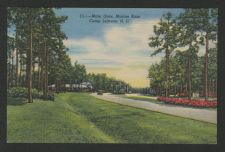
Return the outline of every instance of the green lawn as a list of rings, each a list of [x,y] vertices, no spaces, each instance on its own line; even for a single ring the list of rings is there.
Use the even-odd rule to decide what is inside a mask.
[[[34,100],[34,103],[27,104],[22,100],[15,100],[11,98],[7,99],[10,100],[8,107],[8,124],[7,139],[10,143],[14,142],[45,143],[112,143],[196,143],[200,144],[215,143],[217,142],[216,125],[187,119],[149,111],[120,105],[97,99],[85,93],[65,93],[57,95],[57,96],[55,101],[50,101]]]
[[[139,95],[135,96],[129,95],[121,95],[121,97],[130,99],[139,100],[152,102],[157,103],[162,103],[164,102],[157,101],[157,97],[145,96]]]

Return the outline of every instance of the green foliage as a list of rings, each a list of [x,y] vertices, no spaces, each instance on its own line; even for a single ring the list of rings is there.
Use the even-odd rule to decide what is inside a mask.
[[[26,98],[27,98],[28,92],[27,88],[23,87],[11,87],[13,88],[9,88],[7,91],[7,95],[10,97]],[[41,92],[40,92],[36,89],[32,89],[32,94],[33,98],[41,98],[42,96]]]
[[[211,91],[215,91],[215,84],[217,77],[217,62],[216,58],[217,54],[217,49],[213,48],[209,49],[208,68],[204,66],[206,61],[204,57],[198,55],[199,50],[201,45],[205,45],[209,40],[216,41],[217,37],[217,23],[218,9],[186,9],[181,13],[176,17],[178,18],[173,18],[171,13],[164,14],[158,24],[153,26],[155,36],[150,38],[149,46],[157,49],[151,54],[152,56],[162,52],[166,53],[165,54],[165,58],[158,64],[154,64],[150,66],[149,71],[149,77],[151,81],[151,87],[157,91],[159,89],[174,88],[175,92],[180,92],[187,91],[190,98],[193,92],[202,92],[203,88],[207,86],[211,88]],[[208,80],[211,86],[206,85],[203,78],[207,76],[203,73],[208,69]],[[177,89],[180,88],[180,91]],[[163,68],[165,69],[163,72]]]
[[[7,93],[8,97],[21,98],[27,98],[28,94],[28,92],[27,88],[23,87],[11,87],[13,88],[9,88],[7,91]],[[32,97],[36,99],[39,99],[37,98],[41,99],[50,100],[54,100],[54,93],[49,93],[47,97],[44,97],[41,92],[36,89],[32,89]]]
[[[182,52],[177,51],[174,56],[170,58],[170,77],[169,82],[171,87],[175,87],[176,85],[178,93],[180,90],[179,88],[187,82],[187,72],[188,74],[187,67],[187,63],[188,57],[187,59],[186,51]],[[192,70],[191,74],[192,78],[191,77],[192,88],[192,92],[199,92],[203,89],[204,81],[202,80],[204,72],[203,70],[204,68],[204,56],[200,56],[194,55],[192,57],[192,62],[191,66]],[[151,65],[149,69],[149,74],[148,76],[150,79],[151,88],[156,90],[160,88],[161,90],[165,89],[165,74],[164,70],[165,60],[163,60],[159,63],[156,63]],[[215,83],[217,79],[217,49],[213,48],[209,50],[209,80],[213,81]]]
[[[77,60],[74,64],[74,66],[72,68],[72,72],[68,72],[71,73],[71,78],[77,82],[74,82],[78,84],[84,82],[86,79],[86,75],[87,75],[86,71],[86,67],[84,65],[80,64],[79,65]]]
[[[42,89],[44,94],[45,98],[49,99],[53,99],[53,95],[47,96],[47,90],[48,82],[54,82],[55,80],[59,80],[64,77],[67,71],[71,64],[69,56],[66,53],[67,49],[63,43],[63,40],[67,38],[65,34],[61,29],[61,24],[67,20],[67,16],[57,16],[55,13],[53,8],[14,8],[10,7],[7,14],[8,26],[9,30],[16,36],[8,37],[8,62],[10,67],[8,71],[8,81],[9,87],[18,86],[25,86],[31,88]],[[16,60],[16,64],[12,61]],[[31,69],[39,69],[37,71]],[[28,101],[31,101],[30,97]],[[13,31],[11,30],[16,29]]]
[[[151,56],[156,55],[164,51],[168,56],[177,48],[178,38],[179,38],[178,36],[180,32],[179,25],[178,27],[176,21],[172,16],[172,14],[168,12],[168,13],[163,15],[163,16],[158,24],[159,25],[154,25],[153,29],[154,29],[155,36],[149,38],[150,41],[148,46],[153,47],[157,49],[151,54]]]
[[[157,24],[159,25],[153,27],[155,36],[149,38],[150,42],[149,41],[149,46],[155,48],[155,51],[150,55],[152,56],[156,55],[162,52],[164,52],[165,56],[165,64],[164,68],[165,72],[165,80],[163,83],[165,84],[163,84],[165,88],[165,95],[167,96],[169,95],[170,81],[169,83],[170,75],[170,57],[172,53],[179,45],[180,36],[181,30],[180,26],[177,25],[177,21],[175,20],[170,12],[164,14],[160,20],[161,21]]]
[[[164,67],[162,63],[162,62],[159,64],[152,64],[149,69],[148,78],[149,76],[150,80],[151,87],[156,89],[159,88],[163,88],[161,89],[165,88],[165,84],[163,83],[165,80],[165,72]]]
[[[217,79],[217,63],[218,65],[217,60],[217,48],[213,48],[209,49],[209,65],[208,67],[209,71],[208,75],[209,73],[209,78],[215,80]]]
[[[92,83],[92,84],[94,88],[94,90],[103,90],[107,92],[112,92],[113,94],[113,92],[117,93],[122,92],[120,93],[126,92],[127,87],[131,89],[130,85],[129,84],[125,82],[120,80],[116,80],[115,78],[108,77],[105,73],[99,74],[89,73],[87,76],[87,80]]]

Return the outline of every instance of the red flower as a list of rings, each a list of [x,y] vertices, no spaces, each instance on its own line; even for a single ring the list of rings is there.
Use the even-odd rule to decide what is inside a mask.
[[[197,100],[192,100],[181,98],[175,98],[161,97],[156,98],[160,101],[167,102],[165,103],[178,104],[190,106],[197,107],[217,107],[217,103],[216,99],[215,101]]]

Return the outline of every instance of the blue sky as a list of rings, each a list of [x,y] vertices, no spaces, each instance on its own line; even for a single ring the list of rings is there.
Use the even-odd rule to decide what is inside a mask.
[[[152,9],[148,8],[144,9],[138,8],[63,8],[55,10],[57,15],[64,15],[68,16],[68,20],[62,25],[62,29],[69,38],[63,42],[69,49],[68,54],[70,55],[72,62],[78,61],[80,63],[85,65],[88,72],[101,73],[105,73],[109,76],[124,80],[135,87],[145,87],[149,86],[149,81],[147,77],[148,73],[148,69],[150,65],[161,60],[162,54],[151,58],[150,55],[154,49],[148,46],[148,38],[153,36],[153,25],[156,25],[163,14],[170,12],[174,15],[178,15],[183,9]],[[89,19],[81,19],[79,14],[85,14],[89,15],[93,14],[106,15],[104,14],[116,16],[116,14],[123,15],[135,15],[140,16],[140,18],[134,19],[130,19],[128,23],[124,24],[114,23],[89,23]]]
[[[165,9],[153,8],[125,8],[61,8],[63,9],[58,9],[55,11],[57,15],[64,15],[68,16],[68,20],[66,22],[62,27],[64,32],[66,33],[69,38],[82,38],[86,36],[92,36],[99,37],[102,33],[106,25],[104,23],[94,24],[88,24],[87,20],[83,20],[79,18],[80,14],[123,14],[125,15],[136,14],[141,16],[141,19],[138,20],[155,19],[159,18],[165,13],[170,12],[174,14],[175,15],[179,14],[182,10],[183,9],[169,9],[163,8]],[[107,26],[113,26],[111,24]]]

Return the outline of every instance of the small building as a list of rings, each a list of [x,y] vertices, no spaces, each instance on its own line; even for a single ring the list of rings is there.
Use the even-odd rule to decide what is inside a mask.
[[[91,91],[93,88],[92,84],[89,82],[83,82],[79,84],[65,84],[61,85],[58,89],[62,91],[62,90],[65,91]],[[52,84],[48,86],[48,89],[52,91],[56,91],[56,85],[54,84]]]
[[[81,88],[83,88],[92,89],[93,87],[91,83],[89,82],[83,82],[80,84]]]

